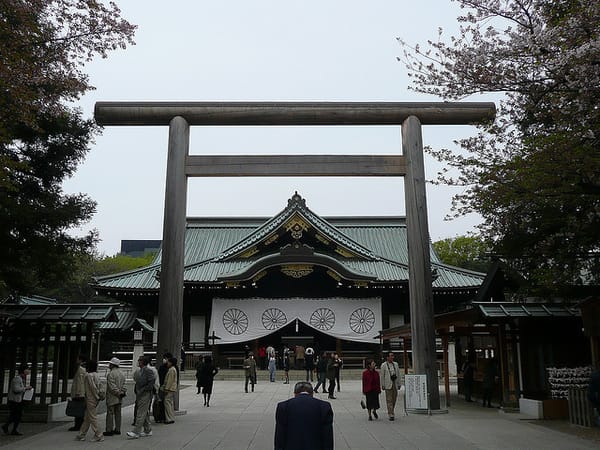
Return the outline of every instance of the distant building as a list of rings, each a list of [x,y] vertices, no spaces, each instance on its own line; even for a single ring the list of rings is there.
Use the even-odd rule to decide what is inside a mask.
[[[139,257],[143,256],[148,253],[156,253],[159,251],[161,244],[161,240],[122,240],[120,254],[133,257]]]

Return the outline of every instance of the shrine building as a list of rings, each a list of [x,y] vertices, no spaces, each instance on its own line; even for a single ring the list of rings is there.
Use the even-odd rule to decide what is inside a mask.
[[[246,345],[252,348],[271,345],[279,349],[282,345],[311,344],[318,350],[336,350],[345,354],[375,354],[380,345],[380,331],[410,321],[406,224],[404,217],[322,217],[307,207],[305,199],[296,193],[281,212],[272,217],[188,218],[185,239],[184,301],[183,312],[183,347],[190,352],[205,350],[215,343],[219,354],[226,355],[241,351]],[[97,278],[95,287],[99,294],[136,307],[139,316],[158,328],[158,305],[161,256],[160,250],[151,265],[131,271]],[[443,264],[431,247],[435,314],[455,309],[473,300],[484,278],[483,274]],[[152,341],[146,343],[148,347],[157,346],[155,332]]]

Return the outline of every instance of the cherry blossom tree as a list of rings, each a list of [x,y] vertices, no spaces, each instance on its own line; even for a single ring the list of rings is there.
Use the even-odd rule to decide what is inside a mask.
[[[460,26],[458,35],[447,38],[440,28],[437,39],[422,45],[414,45],[399,39],[404,51],[401,58],[413,80],[412,89],[449,100],[464,99],[479,94],[495,93],[502,96],[494,123],[481,124],[477,135],[457,142],[463,150],[457,153],[446,149],[429,149],[431,153],[446,164],[444,172],[439,174],[438,182],[465,187],[453,200],[454,215],[477,212],[484,218],[479,231],[493,246],[495,252],[508,260],[528,278],[531,284],[555,293],[564,285],[597,283],[600,279],[600,2],[579,0],[458,0],[464,12],[458,19]]]

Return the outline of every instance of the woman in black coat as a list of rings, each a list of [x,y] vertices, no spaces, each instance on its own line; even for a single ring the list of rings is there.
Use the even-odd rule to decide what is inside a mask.
[[[204,398],[204,406],[209,407],[210,397],[211,397],[214,378],[214,376],[218,373],[219,369],[213,365],[212,357],[208,355],[204,357],[204,363],[200,369],[200,375],[198,379],[198,384],[202,385],[202,391]]]
[[[196,372],[195,377],[197,380],[196,386],[197,388],[197,394],[201,394],[202,381],[201,376],[202,378],[202,369],[204,365],[204,358],[200,358],[195,367],[196,368]]]

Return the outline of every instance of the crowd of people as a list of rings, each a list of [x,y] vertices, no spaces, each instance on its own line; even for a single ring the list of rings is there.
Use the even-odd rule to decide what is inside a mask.
[[[322,392],[328,394],[328,399],[335,399],[334,391],[340,392],[340,370],[343,364],[342,359],[334,352],[318,354],[308,345],[298,358],[297,348],[295,361],[302,360],[301,366],[293,365],[306,370],[306,381],[296,382],[293,398],[279,403],[276,412],[275,448],[288,448],[289,442],[300,442],[308,446],[299,448],[333,448],[333,412],[330,403],[314,398],[313,394],[322,386]],[[74,417],[74,425],[69,430],[78,432],[76,440],[85,441],[91,428],[93,441],[104,441],[106,436],[117,436],[121,434],[122,419],[121,412],[123,398],[127,396],[126,378],[120,367],[122,362],[117,358],[111,358],[105,384],[98,376],[98,362],[79,355],[66,414]],[[148,356],[141,356],[137,362],[138,368],[132,373],[135,399],[133,429],[125,434],[132,439],[152,436],[151,415],[155,423],[174,424],[174,396],[178,390],[179,376],[178,360],[169,353],[165,353],[161,363],[156,369]],[[378,370],[374,359],[367,360],[365,369],[362,373],[362,392],[365,396],[360,405],[367,411],[369,421],[379,418],[380,396],[384,392],[389,421],[395,421],[395,409],[401,384],[401,370],[392,352],[388,352]],[[22,415],[24,393],[33,388],[26,383],[29,372],[28,364],[20,364],[17,375],[11,380],[8,396],[9,418],[2,428],[5,434],[22,435],[18,430]],[[277,368],[277,354],[271,345],[265,348],[265,365],[260,348],[258,363],[255,359],[254,353],[248,350],[243,362],[245,377],[244,392],[255,391],[257,367],[268,369],[270,382],[275,382],[275,372]],[[210,355],[202,357],[196,367],[197,394],[203,394],[205,407],[209,408],[215,375],[219,372]],[[497,375],[496,359],[491,359],[485,369],[483,379],[483,406],[490,406],[492,386]],[[594,407],[600,411],[600,371],[595,371],[592,376],[588,396]],[[288,347],[284,347],[280,365],[285,372],[284,383],[289,383],[288,371],[292,364]],[[308,419],[320,433],[296,433],[294,422],[306,424]],[[98,423],[97,412],[98,404],[106,402],[106,424],[104,433]],[[461,370],[470,378],[469,370],[474,371],[472,364],[467,362]],[[469,387],[465,391],[466,402],[471,400]],[[316,372],[316,385],[312,384]]]
[[[88,358],[81,354],[77,361],[77,368],[74,375],[66,413],[74,418],[74,424],[68,431],[78,431],[76,440],[85,441],[90,428],[93,434],[92,440],[98,442],[104,441],[106,436],[121,436],[122,420],[121,411],[124,399],[127,395],[126,378],[120,367],[122,362],[114,356],[110,361],[105,383],[99,378],[97,361]],[[155,423],[174,424],[174,396],[178,390],[179,374],[178,361],[169,353],[164,353],[161,365],[157,369],[148,356],[141,356],[137,362],[137,367],[132,374],[135,399],[133,429],[125,434],[132,439],[152,436],[151,414]],[[97,406],[104,401],[106,402],[106,418],[105,431],[102,432],[97,417]]]

